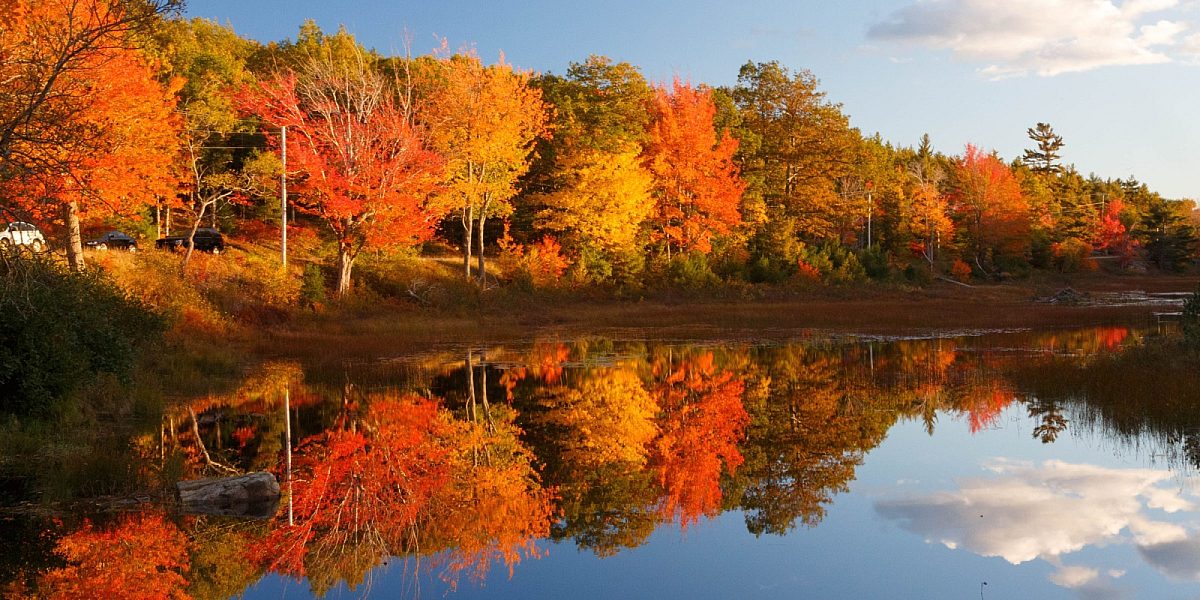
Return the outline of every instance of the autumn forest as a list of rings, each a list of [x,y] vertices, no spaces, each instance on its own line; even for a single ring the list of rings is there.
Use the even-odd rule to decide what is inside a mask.
[[[623,597],[620,580],[648,586],[682,576],[679,588],[639,588],[629,597],[696,597],[687,586],[726,585],[780,557],[802,556],[781,568],[832,587],[778,587],[796,597],[876,597],[918,569],[967,557],[993,569],[944,568],[912,597],[983,597],[985,570],[997,593],[1022,562],[1058,570],[1036,581],[1064,588],[1124,577],[1128,555],[1103,571],[1062,561],[1081,548],[1139,554],[1139,565],[1177,580],[1200,581],[1200,565],[1178,577],[1191,529],[1149,519],[1193,508],[1158,482],[1200,469],[1195,366],[1200,356],[1200,292],[1194,294],[1200,215],[1193,199],[1166,198],[1130,173],[1094,173],[1070,160],[1074,142],[1030,106],[1023,153],[1004,157],[982,139],[891,139],[862,129],[804,64],[748,60],[720,86],[678,76],[654,81],[638,65],[597,54],[574,58],[561,73],[525,70],[519,56],[490,56],[443,40],[384,52],[309,19],[289,39],[256,40],[212,19],[186,18],[183,0],[0,0],[0,540],[0,597],[248,598],[353,594],[407,597],[543,582],[601,574],[600,597]],[[1022,538],[1011,526],[1035,522],[1025,515],[985,520],[975,493],[993,479],[1083,466],[1054,462],[1071,436],[1102,442],[1066,457],[1097,462],[1142,482],[1132,497],[1099,504],[1121,508],[1124,524],[1087,535],[1041,527]],[[179,484],[221,485],[250,474],[277,485],[264,511],[189,506]],[[1023,482],[1003,502],[1052,496],[1069,487]],[[615,557],[605,568],[645,567],[640,577],[610,577],[590,561]],[[562,590],[512,588],[511,597],[577,596]],[[1119,462],[1146,450],[1161,462],[1150,467]],[[870,567],[828,565],[844,550]],[[1074,545],[1043,548],[1036,535],[1048,532]],[[520,569],[549,555],[548,566],[521,580]],[[864,522],[893,538],[853,537]],[[894,565],[901,575],[846,578]],[[961,492],[962,526],[947,520]],[[1039,505],[1056,527],[1075,522]],[[685,552],[719,553],[686,565]],[[988,544],[1017,540],[1024,554]],[[1106,514],[1078,522],[1118,523]]]

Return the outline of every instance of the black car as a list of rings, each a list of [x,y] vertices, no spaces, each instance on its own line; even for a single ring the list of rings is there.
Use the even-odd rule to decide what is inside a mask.
[[[193,239],[193,246],[195,250],[210,252],[216,254],[222,252],[226,246],[223,237],[217,230],[210,228],[200,228],[195,231]],[[163,249],[178,250],[187,248],[187,233],[180,235],[168,236],[156,240],[156,248]]]
[[[117,231],[110,231],[95,239],[85,242],[85,246],[92,248],[99,251],[104,251],[110,249],[119,249],[134,252],[138,250],[138,245],[136,240],[127,234]]]

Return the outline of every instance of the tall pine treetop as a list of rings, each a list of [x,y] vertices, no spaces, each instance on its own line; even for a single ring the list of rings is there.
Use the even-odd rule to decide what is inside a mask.
[[[1063,171],[1062,165],[1058,162],[1062,156],[1058,152],[1064,145],[1062,137],[1054,133],[1052,126],[1047,123],[1038,122],[1035,127],[1027,129],[1028,136],[1037,143],[1037,149],[1028,149],[1024,151],[1023,161],[1035,172],[1045,174],[1057,174]]]

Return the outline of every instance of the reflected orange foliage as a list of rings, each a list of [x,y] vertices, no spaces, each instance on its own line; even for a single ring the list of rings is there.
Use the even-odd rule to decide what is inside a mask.
[[[38,582],[41,593],[44,597],[56,600],[87,598],[119,598],[137,600],[187,599],[185,574],[189,571],[189,540],[173,523],[158,514],[149,513],[125,517],[115,526],[101,530],[87,520],[78,531],[61,538],[55,551],[69,564],[42,575]]]
[[[562,343],[546,343],[535,343],[530,352],[529,359],[530,369],[534,375],[547,384],[557,384],[562,377],[564,364],[569,360],[571,351],[567,345]]]
[[[968,415],[969,430],[973,434],[996,425],[1003,410],[1015,401],[1015,396],[1012,391],[1002,386],[1000,381],[989,381],[984,383],[982,387],[968,390],[963,392],[963,403],[967,406],[966,411]]]
[[[486,422],[457,421],[447,445],[451,448],[452,483],[438,493],[426,532],[430,537],[446,539],[454,548],[446,558],[446,570],[441,577],[453,586],[464,573],[477,581],[483,580],[493,562],[500,561],[507,565],[510,578],[523,556],[541,557],[541,553],[534,542],[548,536],[553,515],[552,494],[543,488],[533,462],[533,452],[519,440],[521,431],[513,422],[517,413],[506,407],[489,409]]]
[[[721,506],[720,480],[722,465],[732,474],[744,461],[737,444],[743,439],[750,418],[741,400],[745,388],[743,380],[730,372],[717,369],[712,351],[682,359],[677,365],[661,361],[654,364],[655,375],[665,378],[653,391],[660,408],[659,426],[660,434],[653,444],[652,461],[665,494],[660,503],[660,513],[667,519],[679,518],[682,528],[698,521],[701,516],[715,517]]]
[[[328,579],[331,572],[348,579],[347,571],[360,575],[405,543],[429,501],[450,478],[449,452],[437,439],[450,431],[434,400],[411,396],[375,398],[361,417],[302,441],[293,468],[297,474],[293,494],[295,525],[280,523],[253,553],[253,559],[272,570],[297,577]]]

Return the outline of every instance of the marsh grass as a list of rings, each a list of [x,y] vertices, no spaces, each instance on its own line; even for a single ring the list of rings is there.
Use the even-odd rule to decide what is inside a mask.
[[[1200,355],[1186,350],[1177,336],[1156,336],[1118,353],[1102,355],[1082,364],[1068,358],[1045,362],[1017,370],[1012,377],[1019,387],[1028,391],[1041,402],[1052,402],[1065,409],[1076,430],[1095,431],[1106,437],[1116,438],[1136,449],[1145,437],[1156,441],[1159,447],[1175,454],[1169,458],[1189,461],[1194,468],[1200,468],[1200,455],[1189,457],[1184,454],[1188,444],[1195,445],[1200,438]]]

